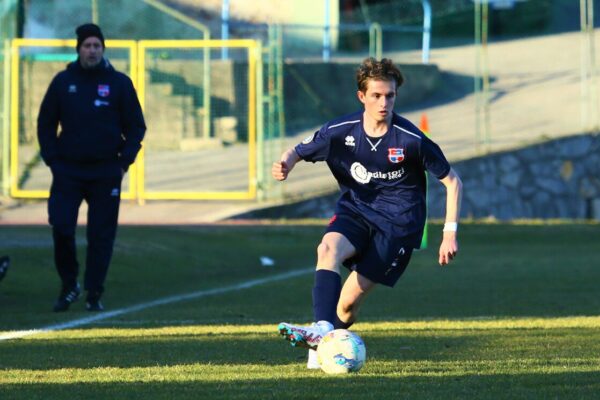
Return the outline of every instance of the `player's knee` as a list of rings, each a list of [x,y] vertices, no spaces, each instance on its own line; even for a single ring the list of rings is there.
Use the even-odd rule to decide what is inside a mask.
[[[317,253],[319,261],[323,262],[326,261],[332,263],[333,266],[343,260],[339,260],[339,253],[336,247],[331,245],[326,242],[321,242],[317,248]]]

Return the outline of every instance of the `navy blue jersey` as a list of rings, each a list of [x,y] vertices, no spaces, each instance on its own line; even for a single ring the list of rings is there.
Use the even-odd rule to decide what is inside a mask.
[[[105,58],[98,66],[90,69],[84,69],[78,60],[69,64],[65,70],[58,73],[52,81],[42,101],[38,118],[38,136],[42,158],[49,166],[79,173],[111,170],[115,169],[120,174],[119,168],[126,170],[133,163],[140,148],[146,128],[141,108],[131,79],[124,74],[115,70]],[[60,134],[56,133],[60,126]]]
[[[425,136],[421,131],[406,119],[394,113],[390,130],[380,137],[368,137],[363,126],[363,110],[329,122],[316,132],[295,147],[295,151],[304,160],[314,162],[325,160],[343,192],[336,207],[348,209],[360,215],[378,229],[398,237],[405,237],[417,249],[420,245],[426,218],[426,170],[440,180],[450,172],[450,166],[438,145]]]

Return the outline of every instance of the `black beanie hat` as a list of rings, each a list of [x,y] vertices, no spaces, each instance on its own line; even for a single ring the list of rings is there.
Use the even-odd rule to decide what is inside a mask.
[[[92,37],[97,37],[101,42],[103,47],[105,47],[104,37],[101,31],[100,27],[92,23],[87,23],[80,26],[76,28],[77,40],[77,44],[76,49],[78,53],[81,45],[87,38]]]

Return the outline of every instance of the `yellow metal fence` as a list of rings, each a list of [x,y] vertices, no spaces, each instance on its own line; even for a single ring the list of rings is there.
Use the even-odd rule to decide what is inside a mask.
[[[148,128],[144,145],[124,182],[123,198],[142,201],[148,199],[179,200],[243,200],[256,198],[257,186],[257,105],[260,96],[257,81],[261,60],[260,44],[253,40],[106,40],[107,56],[118,69],[129,74],[136,88],[145,116]],[[49,194],[50,174],[39,158],[39,150],[35,133],[39,105],[52,76],[65,66],[66,62],[76,59],[75,40],[37,39],[14,39],[11,44],[10,192],[14,198],[46,198]],[[210,53],[220,51],[224,47],[236,52],[231,60],[220,60]],[[156,76],[168,82],[152,82]]]

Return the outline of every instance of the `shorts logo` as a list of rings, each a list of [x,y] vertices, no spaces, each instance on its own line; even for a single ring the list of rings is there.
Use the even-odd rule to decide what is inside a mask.
[[[114,190],[113,188],[110,195],[113,197],[118,197],[119,195],[119,190],[118,188],[114,188]]]
[[[403,161],[404,159],[404,149],[402,148],[388,148],[388,160],[393,163],[399,163]]]
[[[406,253],[404,247],[401,247],[396,258],[392,263],[390,266],[390,268],[386,271],[385,275],[388,275],[394,268],[398,267],[398,262],[400,261],[400,257],[405,255]]]
[[[110,94],[110,89],[109,85],[101,84],[99,84],[98,87],[97,92],[98,90],[98,95],[101,97],[108,97]]]
[[[302,142],[302,144],[307,144],[311,143],[314,139],[314,137],[318,134],[316,133],[313,134],[305,138]]]
[[[70,93],[76,93],[77,91],[77,86],[75,84],[71,84],[70,86],[69,84],[68,91]]]
[[[354,137],[349,135],[345,137],[345,144],[346,146],[355,147],[355,141]]]

